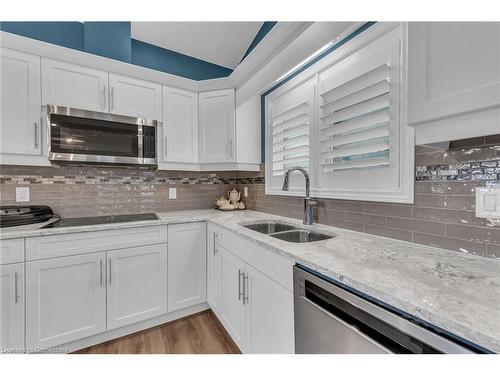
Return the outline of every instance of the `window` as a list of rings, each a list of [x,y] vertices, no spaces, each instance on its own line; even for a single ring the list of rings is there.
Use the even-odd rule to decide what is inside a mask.
[[[390,23],[386,24],[376,24],[351,41],[350,50],[335,51],[282,86],[266,96],[266,137],[266,193],[271,194],[281,194],[283,175],[289,167],[300,166],[309,168],[312,180],[311,193],[317,197],[393,202],[413,202],[413,172],[414,146],[413,131],[404,122],[405,85],[404,64],[406,57],[403,51],[403,25]],[[297,175],[297,182],[290,182],[290,188],[297,186],[289,195],[303,195],[303,178]]]
[[[275,191],[281,191],[283,176],[287,169],[294,166],[299,166],[309,170],[311,161],[310,138],[311,125],[314,121],[314,104],[315,84],[314,80],[309,80],[289,90],[270,97],[267,103],[268,124],[266,138],[270,149],[267,166],[267,176]]]

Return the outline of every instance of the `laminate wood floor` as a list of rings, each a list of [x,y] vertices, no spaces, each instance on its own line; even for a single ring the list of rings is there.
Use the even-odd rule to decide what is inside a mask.
[[[208,310],[146,330],[77,351],[75,354],[236,354],[240,352],[236,345],[212,312]]]

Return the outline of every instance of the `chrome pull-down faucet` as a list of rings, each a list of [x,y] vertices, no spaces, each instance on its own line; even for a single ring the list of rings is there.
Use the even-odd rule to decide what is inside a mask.
[[[317,200],[310,198],[310,178],[308,172],[304,168],[298,167],[293,167],[288,169],[285,175],[282,188],[283,191],[288,191],[289,187],[289,178],[290,174],[294,171],[300,171],[304,175],[306,184],[306,193],[304,201],[304,216],[303,223],[307,225],[312,225],[313,221],[312,208],[318,204]]]

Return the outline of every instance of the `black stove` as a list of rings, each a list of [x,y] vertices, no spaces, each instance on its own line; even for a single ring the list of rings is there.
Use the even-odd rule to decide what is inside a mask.
[[[158,220],[158,217],[153,213],[143,213],[139,214],[114,215],[102,216],[88,217],[74,218],[70,218],[62,219],[54,223],[49,224],[43,227],[44,228],[72,227],[77,226],[95,225],[128,222],[144,221],[153,220]]]
[[[44,222],[57,220],[57,216],[55,215],[50,207],[42,205],[8,205],[4,206],[0,206],[0,228],[23,227],[38,224],[42,226]]]

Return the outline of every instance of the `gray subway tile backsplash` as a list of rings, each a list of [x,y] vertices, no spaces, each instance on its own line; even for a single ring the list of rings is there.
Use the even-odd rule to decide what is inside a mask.
[[[500,185],[500,135],[449,143],[451,150],[444,151],[432,146],[416,146],[415,204],[411,205],[328,199],[319,199],[320,204],[315,210],[315,220],[319,223],[466,253],[500,259],[500,221],[475,218],[475,187]],[[0,172],[0,204],[15,204],[15,187],[30,185],[31,204],[47,204],[64,217],[103,215],[110,214],[192,209],[213,207],[213,198],[227,193],[229,189],[249,186],[249,198],[243,198],[248,208],[256,210],[299,219],[303,218],[303,197],[265,196],[263,172],[200,172],[154,171],[149,169],[70,166],[50,168],[2,166]],[[177,200],[168,200],[168,187],[177,186]]]

